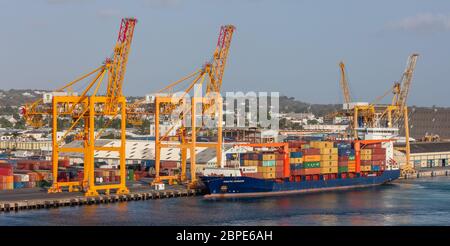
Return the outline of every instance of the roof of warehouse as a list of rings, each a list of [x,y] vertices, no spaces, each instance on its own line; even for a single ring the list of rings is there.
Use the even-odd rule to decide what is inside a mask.
[[[155,145],[154,141],[150,140],[126,140],[126,159],[143,160],[148,160],[155,159]],[[180,148],[162,148],[161,155],[161,160],[179,160],[180,156]],[[118,159],[120,154],[116,151],[100,151],[96,150],[93,157],[103,159],[109,158]],[[96,141],[95,146],[112,147],[116,147],[120,146],[120,140],[111,140],[101,139]],[[82,147],[83,141],[81,140],[77,140],[64,145],[64,147]],[[82,158],[83,154],[81,153],[63,152],[59,155],[64,156],[77,157]],[[196,151],[198,153],[205,149],[204,147],[198,147]],[[189,151],[187,155],[189,158]]]
[[[450,152],[450,142],[422,142],[420,143],[411,143],[410,146],[411,150],[409,151],[414,154],[415,153],[421,153],[440,152]],[[400,146],[404,146],[404,144],[402,145],[397,145]]]
[[[216,149],[214,148],[206,148],[197,153],[196,158],[196,162],[199,164],[203,164],[208,162],[216,158]],[[230,144],[224,144],[223,149],[223,151],[226,151],[232,148],[234,146]],[[190,163],[190,158],[189,157],[186,161]]]

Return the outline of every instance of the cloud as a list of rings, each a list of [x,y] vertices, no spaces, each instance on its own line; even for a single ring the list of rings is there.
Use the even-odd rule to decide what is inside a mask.
[[[386,27],[388,30],[401,31],[422,33],[439,32],[450,31],[450,15],[440,14],[426,13],[422,13],[415,16],[405,18],[400,20],[387,23]]]
[[[114,9],[101,9],[97,11],[96,15],[102,18],[106,18],[119,17],[121,16],[121,14],[120,10]]]

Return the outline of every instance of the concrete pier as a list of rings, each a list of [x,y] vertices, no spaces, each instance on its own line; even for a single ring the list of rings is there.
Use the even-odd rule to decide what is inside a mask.
[[[17,190],[16,191],[4,192],[0,194],[0,212],[9,212],[13,211],[17,212],[21,210],[44,209],[73,206],[91,205],[111,203],[134,201],[155,199],[159,199],[183,197],[202,195],[202,190],[198,189],[191,189],[180,187],[173,188],[159,191],[149,188],[131,189],[130,194],[120,195],[115,194],[105,195],[100,195],[96,197],[85,197],[81,192],[74,192],[70,193],[66,192],[54,194],[49,194],[44,191],[46,190],[28,190],[24,189],[23,191]]]
[[[421,169],[416,171],[418,172],[414,175],[407,175],[401,178],[405,179],[413,179],[425,177],[429,177],[446,176],[450,176],[450,168],[434,168],[432,169]]]

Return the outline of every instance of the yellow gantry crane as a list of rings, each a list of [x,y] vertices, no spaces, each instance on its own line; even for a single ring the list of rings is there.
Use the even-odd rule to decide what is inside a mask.
[[[133,18],[124,18],[121,22],[118,38],[111,57],[106,59],[104,63],[99,67],[51,93],[46,93],[43,98],[22,108],[22,115],[31,126],[38,127],[44,125],[43,121],[47,118],[52,120],[52,147],[53,183],[48,193],[61,192],[63,187],[68,187],[69,191],[84,190],[86,196],[97,196],[99,190],[109,194],[112,189],[119,194],[129,193],[126,185],[125,147],[126,143],[126,99],[123,95],[122,88],[132,40],[137,19]],[[120,161],[120,183],[99,185],[95,183],[95,164],[94,151],[106,151],[119,153]],[[58,166],[59,154],[64,152],[81,153],[84,157],[84,173],[83,180],[63,182],[58,181]],[[112,121],[120,117],[120,146],[96,146],[95,142],[101,135],[106,127],[111,125]],[[74,133],[78,139],[84,140],[81,147],[64,147],[64,141],[70,133]],[[71,119],[71,123],[69,129],[63,130],[62,136],[58,138],[58,122],[65,118]],[[94,74],[93,78],[79,95],[73,91],[73,87]],[[108,119],[105,127],[96,132],[95,122],[101,117]],[[108,78],[105,94],[101,95],[99,91],[106,74]]]
[[[231,25],[226,25],[221,27],[217,44],[212,60],[208,62],[199,70],[169,85],[158,92],[154,97],[155,129],[155,163],[156,175],[154,183],[158,183],[167,180],[172,183],[175,179],[183,182],[187,181],[187,155],[189,150],[191,184],[197,183],[196,174],[196,149],[199,147],[214,148],[216,152],[217,165],[221,166],[222,158],[222,108],[223,102],[220,94],[224,72],[235,27]],[[161,151],[165,148],[179,148],[181,155],[181,174],[178,176],[170,175],[160,176],[161,157]],[[206,116],[209,119],[216,131],[217,141],[213,142],[197,142],[197,132],[207,126]],[[193,79],[192,81],[182,93],[172,93],[175,87],[188,79]],[[161,123],[168,121],[169,116],[177,116],[172,121],[172,125],[164,132],[160,131]],[[204,84],[206,77],[208,77],[205,96],[202,96],[203,92],[199,90]],[[188,98],[189,92],[193,92],[192,97]]]
[[[368,105],[355,105],[353,109],[354,136],[356,140],[358,137],[357,128],[359,127],[359,123],[363,123],[366,127],[389,127],[400,126],[403,120],[403,125],[405,132],[405,142],[406,164],[402,169],[402,174],[415,173],[414,169],[410,159],[409,123],[407,100],[413,76],[419,54],[414,53],[408,57],[406,68],[402,75],[400,82],[396,82],[392,88],[382,96],[377,98],[375,102]],[[377,104],[382,98],[389,94],[390,91],[394,94],[392,101],[392,103],[387,105]]]

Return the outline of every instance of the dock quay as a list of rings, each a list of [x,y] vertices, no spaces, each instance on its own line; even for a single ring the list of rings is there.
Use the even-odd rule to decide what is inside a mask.
[[[421,169],[417,170],[417,173],[413,175],[410,174],[402,177],[400,178],[407,179],[413,179],[427,177],[446,176],[450,176],[450,168],[431,168],[433,169],[428,168],[426,169]]]
[[[0,212],[17,212],[23,210],[44,209],[90,205],[124,202],[155,199],[160,199],[186,197],[202,195],[203,193],[201,189],[189,189],[183,186],[174,186],[164,190],[155,190],[150,187],[131,188],[129,194],[117,195],[119,194],[101,195],[94,197],[86,197],[80,192],[67,192],[51,194],[42,189],[24,189],[23,191],[5,192],[0,192]]]

